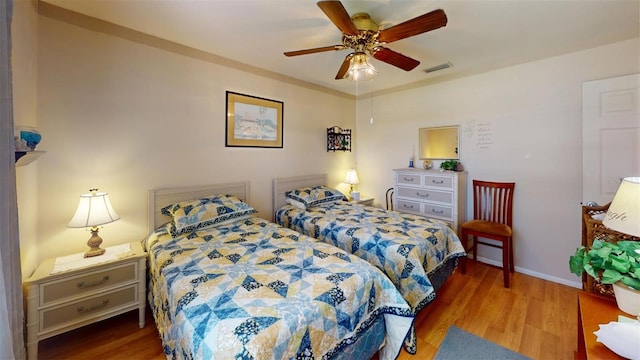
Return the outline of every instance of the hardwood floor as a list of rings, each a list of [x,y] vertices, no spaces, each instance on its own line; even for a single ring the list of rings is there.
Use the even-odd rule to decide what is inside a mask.
[[[578,289],[543,280],[518,273],[512,275],[509,290],[503,287],[502,269],[470,261],[465,276],[458,270],[439,291],[435,301],[420,313],[416,320],[419,356],[415,357],[403,352],[398,359],[430,359],[434,357],[450,325],[454,325],[462,329],[534,359],[574,359],[574,352],[577,346],[577,297]]]
[[[459,270],[452,276],[438,293],[436,300],[420,313],[416,320],[418,343],[418,353],[414,356],[402,351],[398,359],[432,359],[451,324],[534,359],[573,359],[577,341],[577,289],[517,273],[511,277],[511,289],[504,289],[501,269],[479,263],[469,262],[467,273],[463,275]],[[137,325],[137,312],[134,311],[39,342],[39,359],[91,360],[114,359],[165,359],[156,327],[148,311],[146,328],[139,329]]]

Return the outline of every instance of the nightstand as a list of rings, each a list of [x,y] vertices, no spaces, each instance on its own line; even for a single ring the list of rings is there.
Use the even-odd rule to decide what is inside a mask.
[[[605,345],[597,341],[597,336],[593,333],[599,329],[599,324],[606,324],[612,321],[616,321],[619,315],[630,316],[618,309],[614,298],[605,298],[605,297],[591,293],[580,291],[578,295],[578,344],[574,359],[606,359],[610,360],[619,359],[623,359],[605,346]]]
[[[362,198],[359,200],[350,200],[350,201],[355,203],[369,206],[373,206],[374,204],[374,198]]]
[[[139,313],[139,327],[143,328],[145,324],[146,254],[138,241],[106,248],[106,253],[100,256],[84,259],[82,254],[75,254],[67,257],[51,258],[42,262],[31,277],[24,282],[23,286],[26,292],[27,314],[27,339],[28,359],[37,359],[38,345],[39,341],[80,327],[136,309]]]

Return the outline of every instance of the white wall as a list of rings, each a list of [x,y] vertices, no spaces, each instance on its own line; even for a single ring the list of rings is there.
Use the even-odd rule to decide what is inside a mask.
[[[41,16],[39,21],[38,86],[39,127],[44,137],[40,147],[48,152],[38,160],[38,247],[40,259],[84,251],[90,234],[82,229],[70,229],[66,226],[74,212],[80,195],[93,187],[109,192],[112,203],[122,220],[104,226],[100,233],[106,246],[142,239],[147,235],[147,193],[149,189],[251,180],[250,202],[263,218],[272,219],[271,187],[273,178],[314,173],[328,173],[331,186],[339,186],[347,169],[355,164],[355,154],[326,152],[326,128],[335,125],[350,129],[355,123],[355,100],[291,85],[211,63],[82,28]],[[284,101],[284,149],[225,148],[225,90]]]
[[[392,168],[406,167],[418,140],[418,127],[461,125],[461,161],[469,173],[468,194],[471,194],[471,179],[479,179],[516,182],[514,213],[515,270],[578,287],[581,280],[568,271],[568,258],[580,244],[581,234],[582,157],[582,82],[640,72],[639,40],[635,39],[606,46],[503,69],[435,85],[373,97],[374,123],[370,124],[370,98],[366,96],[358,101],[358,169],[362,183],[359,187],[362,194],[374,196],[384,205],[384,192],[393,185]],[[481,247],[479,255],[501,265],[499,249]],[[482,146],[479,141],[479,131],[490,136],[490,145]],[[468,196],[468,216],[472,215],[472,197]]]

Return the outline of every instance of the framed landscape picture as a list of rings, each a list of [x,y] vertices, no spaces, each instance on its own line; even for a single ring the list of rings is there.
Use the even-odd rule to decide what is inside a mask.
[[[253,147],[276,148],[283,148],[283,102],[227,91],[226,94],[226,138],[225,145],[228,147]]]

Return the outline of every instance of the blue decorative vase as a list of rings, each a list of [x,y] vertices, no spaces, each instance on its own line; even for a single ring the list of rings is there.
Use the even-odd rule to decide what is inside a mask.
[[[24,127],[20,126],[15,128],[14,133],[15,147],[15,151],[23,152],[26,151],[33,151],[40,142],[42,137],[40,133],[36,129],[32,127]]]

